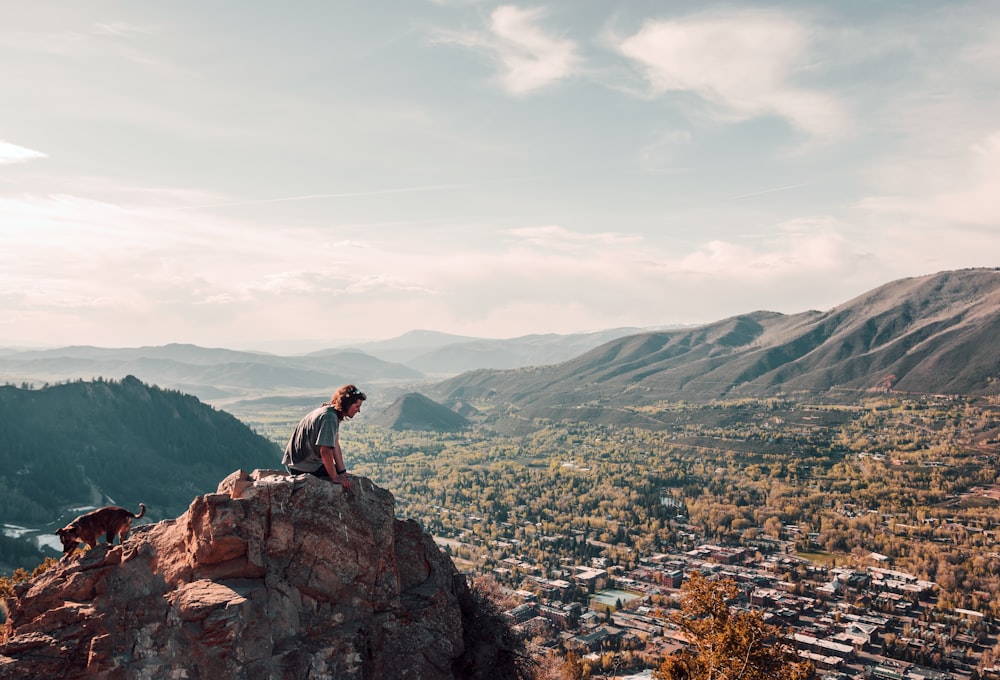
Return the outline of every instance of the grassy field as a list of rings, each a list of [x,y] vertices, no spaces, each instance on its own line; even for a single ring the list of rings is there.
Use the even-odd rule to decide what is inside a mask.
[[[800,551],[796,553],[798,557],[820,564],[827,566],[836,566],[845,562],[846,556],[821,551],[805,552]]]

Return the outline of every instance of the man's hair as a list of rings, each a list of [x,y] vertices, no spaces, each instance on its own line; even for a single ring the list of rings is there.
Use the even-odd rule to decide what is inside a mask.
[[[341,386],[331,397],[330,403],[337,412],[342,414],[346,412],[354,403],[366,400],[366,395],[353,384]]]

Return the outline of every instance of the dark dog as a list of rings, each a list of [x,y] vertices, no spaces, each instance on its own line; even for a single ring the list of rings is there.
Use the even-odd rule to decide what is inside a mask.
[[[72,553],[81,542],[86,543],[92,548],[96,548],[99,536],[104,534],[109,545],[113,544],[114,538],[117,534],[120,544],[127,536],[131,527],[132,520],[143,517],[147,508],[143,503],[139,503],[140,511],[137,515],[128,510],[117,506],[108,506],[87,513],[77,518],[67,526],[59,529],[55,532],[61,540],[64,552],[63,559]]]

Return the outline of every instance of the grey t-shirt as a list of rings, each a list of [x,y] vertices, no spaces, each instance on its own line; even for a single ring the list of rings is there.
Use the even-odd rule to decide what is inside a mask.
[[[296,471],[312,473],[324,465],[319,450],[320,445],[333,448],[336,442],[339,423],[337,412],[331,405],[324,405],[307,414],[298,424],[287,444],[281,463]]]

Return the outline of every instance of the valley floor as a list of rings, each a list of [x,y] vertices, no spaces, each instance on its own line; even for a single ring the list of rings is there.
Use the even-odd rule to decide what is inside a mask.
[[[399,515],[419,520],[467,574],[491,574],[522,600],[515,615],[539,646],[597,654],[601,668],[649,667],[675,643],[659,612],[668,611],[681,578],[692,570],[732,577],[741,584],[741,605],[766,610],[774,621],[803,637],[795,642],[801,653],[847,677],[933,677],[976,678],[1000,656],[995,620],[1000,614],[1000,509],[996,465],[1000,448],[1000,406],[995,400],[883,393],[844,403],[812,398],[751,400],[703,405],[663,404],[636,410],[657,420],[659,430],[591,423],[537,422],[519,434],[502,434],[487,422],[460,434],[390,432],[352,422],[341,438],[352,468],[394,492]],[[612,611],[591,596],[609,587],[640,595]]]

